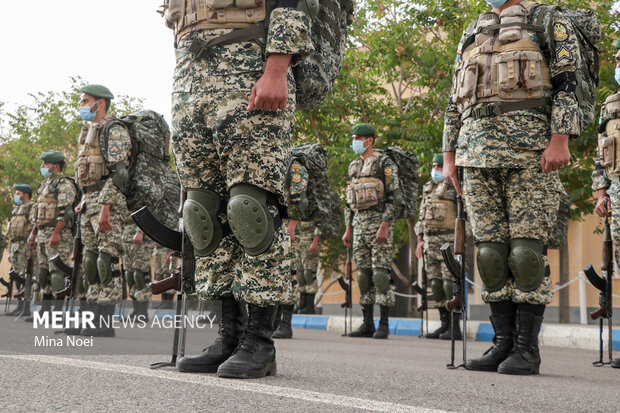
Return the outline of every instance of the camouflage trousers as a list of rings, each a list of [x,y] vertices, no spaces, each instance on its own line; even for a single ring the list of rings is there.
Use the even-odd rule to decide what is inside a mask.
[[[300,222],[295,231],[295,240],[292,246],[293,254],[293,265],[297,273],[298,289],[300,293],[316,294],[318,290],[317,277],[317,273],[319,262],[319,253],[311,254],[309,250],[314,238],[314,225],[305,227]]]
[[[28,249],[26,240],[12,240],[11,243],[10,253],[11,265],[15,272],[23,276],[26,272],[27,252]]]
[[[613,241],[615,263],[620,263],[620,182],[611,181],[611,186],[606,190],[611,202],[611,212],[610,225],[612,241]]]
[[[463,189],[468,217],[471,225],[475,242],[492,242],[509,243],[511,239],[524,238],[535,239],[547,243],[549,235],[555,224],[559,207],[560,196],[564,191],[557,172],[543,173],[538,166],[533,168],[517,169],[465,168]],[[525,292],[518,289],[511,278],[501,290],[491,293],[483,289],[482,297],[485,302],[512,301],[516,303],[549,304],[554,296],[551,280],[546,276],[542,284],[534,291]],[[544,257],[545,265],[548,266],[548,260]]]
[[[172,269],[169,264],[166,263],[169,250],[167,248],[157,245],[155,245],[153,249],[153,275],[155,280],[158,281],[167,278],[173,274],[174,262],[177,260],[173,257],[170,258],[173,262]],[[174,294],[176,291],[173,289],[171,289],[164,292],[168,294]]]
[[[144,234],[142,243],[138,244],[133,243],[133,238],[139,229],[133,221],[127,221],[123,229],[122,236],[123,254],[122,258],[125,269],[126,279],[129,288],[128,295],[132,297],[137,301],[151,301],[151,294],[147,283],[144,279],[136,280],[135,277],[150,277],[151,257],[155,243]],[[137,289],[137,284],[144,284],[142,288]],[[133,274],[138,270],[141,274]]]
[[[219,194],[223,205],[228,204],[230,187],[242,183],[251,184],[267,191],[275,196],[281,204],[285,205],[284,182],[295,110],[294,80],[290,68],[288,73],[289,95],[286,109],[280,111],[246,110],[252,89],[262,74],[261,66],[249,71],[242,69],[244,55],[261,46],[250,41],[211,49],[216,55],[197,60],[185,55],[177,58],[172,101],[172,139],[177,168],[184,189],[198,188],[211,190]],[[196,259],[196,285],[199,296],[209,299],[217,299],[234,294],[235,298],[258,306],[279,305],[290,282],[290,241],[287,229],[284,225],[276,225],[273,243],[267,251],[257,256],[248,256],[233,235],[226,235],[213,255]],[[196,35],[209,39],[211,31],[202,31]],[[277,207],[269,206],[272,216],[278,216]],[[225,214],[219,213],[219,219],[222,224],[227,220]],[[183,40],[179,47],[187,47]]]
[[[68,228],[64,228],[60,235],[60,241],[58,245],[54,247],[49,246],[49,241],[54,231],[54,226],[48,226],[38,229],[37,238],[36,236],[38,261],[40,269],[47,268],[50,273],[59,271],[50,260],[53,257],[58,254],[65,264],[70,265],[70,257],[72,252],[73,240],[73,236],[72,231]],[[49,273],[45,280],[39,280],[42,294],[50,294],[65,287],[56,281],[57,285],[52,285],[52,278]]]
[[[106,231],[101,231],[98,224],[101,208],[101,204],[98,203],[99,191],[84,194],[85,211],[82,215],[80,221],[82,240],[85,250],[108,253],[112,256],[117,257],[121,257],[122,247],[121,243],[122,237],[122,232],[127,211],[127,207],[124,197],[120,194],[111,202],[110,213],[110,220],[112,228]]]
[[[395,305],[395,296],[393,291],[389,287],[381,291],[377,291],[376,284],[378,284],[376,277],[378,277],[377,269],[384,269],[389,273],[392,261],[393,237],[393,225],[390,225],[388,232],[388,241],[381,243],[376,240],[376,234],[381,222],[380,218],[371,222],[364,222],[356,221],[358,225],[354,225],[353,244],[353,257],[358,269],[358,285],[360,285],[360,305],[374,304],[391,307]],[[362,289],[362,285],[359,282],[360,273],[359,269],[371,269],[373,280],[369,284],[368,288]],[[389,285],[389,280],[383,280],[382,284]]]
[[[428,280],[437,279],[444,279],[453,280],[454,278],[448,270],[441,253],[440,248],[443,244],[448,243],[452,245],[454,241],[454,232],[439,232],[434,234],[424,233],[424,240],[423,250],[424,260],[424,266]],[[446,298],[443,299],[439,300],[435,300],[435,308],[444,308],[446,303]],[[452,297],[447,298],[451,299]]]

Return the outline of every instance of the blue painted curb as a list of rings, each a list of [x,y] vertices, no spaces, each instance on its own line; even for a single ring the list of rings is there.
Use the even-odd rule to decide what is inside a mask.
[[[612,332],[612,349],[615,351],[620,351],[620,330],[613,329]]]
[[[392,334],[396,335],[409,336],[419,336],[421,331],[422,325],[422,320],[395,320],[397,321],[395,330]]]
[[[329,320],[329,316],[319,316],[297,315],[293,315],[291,325],[294,328],[300,328],[320,330],[327,330],[327,324]]]
[[[480,324],[476,333],[476,336],[475,341],[487,342],[491,342],[493,340],[494,334],[494,330],[491,324],[489,323],[480,323]]]

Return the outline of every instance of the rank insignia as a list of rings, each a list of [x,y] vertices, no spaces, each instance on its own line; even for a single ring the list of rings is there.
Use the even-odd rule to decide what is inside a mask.
[[[556,23],[553,28],[553,32],[554,40],[557,41],[564,41],[568,38],[567,29],[565,25],[561,23]]]
[[[573,59],[573,55],[571,51],[566,47],[562,45],[557,49],[556,54],[556,61],[560,61],[564,59],[568,60],[572,60]]]
[[[114,157],[120,156],[121,150],[117,143],[112,143],[114,144],[111,144],[108,150],[109,154]]]

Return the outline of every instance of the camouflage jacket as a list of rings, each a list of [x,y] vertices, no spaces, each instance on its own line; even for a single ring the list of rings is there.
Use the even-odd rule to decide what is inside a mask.
[[[606,169],[602,164],[602,154],[599,147],[597,150],[597,157],[595,161],[595,168],[592,174],[592,190],[597,191],[601,189],[610,187],[612,179],[618,181],[618,178],[609,176]],[[611,118],[612,116],[607,109],[604,102],[601,107],[599,121],[599,125],[603,124]],[[604,129],[599,131],[599,142],[601,139],[602,135],[606,135],[606,131]],[[616,95],[620,93],[620,89],[613,94]]]

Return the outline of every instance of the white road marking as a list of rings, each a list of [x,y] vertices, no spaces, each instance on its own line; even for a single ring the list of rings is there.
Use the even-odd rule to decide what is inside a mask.
[[[448,413],[445,411],[394,403],[358,398],[334,394],[262,384],[249,380],[220,379],[212,375],[184,374],[172,371],[154,370],[142,367],[124,365],[53,356],[37,355],[4,355],[0,356],[5,358],[66,366],[133,375],[221,388],[228,390],[244,391],[278,397],[285,397],[300,400],[331,405],[346,408],[362,409],[379,412],[397,413],[401,412],[424,413]]]

